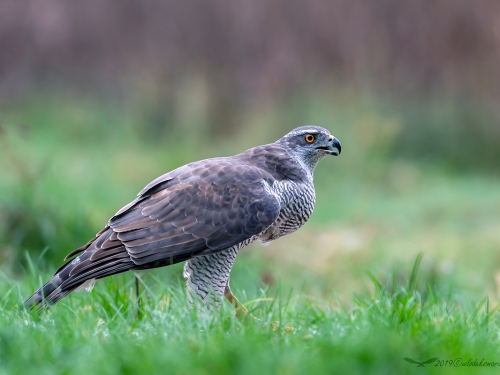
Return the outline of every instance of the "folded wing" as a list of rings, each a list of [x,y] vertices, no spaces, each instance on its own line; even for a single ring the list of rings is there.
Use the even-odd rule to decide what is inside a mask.
[[[266,191],[264,181],[271,183],[272,177],[266,172],[251,165],[232,163],[224,158],[216,158],[189,164],[165,175],[152,182],[140,193],[137,199],[122,209],[110,219],[108,225],[95,240],[71,254],[84,250],[98,252],[91,257],[102,262],[106,255],[117,256],[117,248],[124,246],[137,268],[149,268],[185,260],[193,256],[213,253],[238,244],[260,233],[270,226],[278,218],[280,206],[275,196]]]

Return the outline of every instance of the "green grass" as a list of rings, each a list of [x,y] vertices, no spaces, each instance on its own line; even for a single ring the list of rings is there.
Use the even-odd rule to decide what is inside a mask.
[[[497,360],[499,343],[498,314],[490,310],[488,298],[475,303],[450,290],[446,295],[440,294],[417,277],[419,257],[412,268],[404,270],[405,284],[399,284],[397,275],[391,272],[384,281],[372,277],[373,292],[356,295],[348,304],[334,297],[323,300],[300,294],[283,295],[280,288],[277,294],[261,291],[260,300],[248,304],[253,313],[262,320],[257,322],[250,318],[235,318],[233,308],[225,302],[219,310],[190,309],[181,285],[166,286],[163,280],[147,274],[143,279],[140,308],[136,300],[133,277],[114,277],[97,285],[92,293],[74,296],[63,301],[58,306],[39,316],[14,308],[26,293],[27,283],[14,282],[4,274],[1,288],[0,323],[0,374],[152,373],[209,374],[216,373],[273,374],[338,373],[382,374],[387,373],[456,373],[456,367],[442,367],[443,362],[436,362],[422,369],[402,359],[406,357],[422,361],[436,357],[442,360]],[[291,334],[271,327],[273,321],[296,328]],[[466,368],[467,373],[491,373],[489,368]]]
[[[170,136],[142,134],[142,120],[110,106],[86,102],[41,100],[0,113],[0,374],[160,373],[203,374],[224,373],[276,374],[343,373],[496,373],[495,369],[483,367],[435,367],[440,361],[419,369],[402,358],[453,360],[457,358],[500,361],[499,348],[500,226],[500,177],[461,170],[458,164],[448,169],[448,161],[409,159],[392,151],[404,119],[365,103],[337,104],[333,108],[318,104],[281,114],[263,110],[247,116],[246,122],[253,131],[237,134],[230,142],[176,129]],[[231,306],[224,302],[220,310],[200,311],[189,307],[185,297],[181,265],[141,273],[141,306],[139,312],[132,273],[100,281],[91,293],[74,293],[40,317],[18,309],[20,303],[51,275],[66,254],[92,237],[120,207],[129,202],[144,185],[159,175],[192,160],[235,153],[253,145],[273,141],[286,130],[272,125],[289,116],[332,128],[344,146],[341,157],[322,161],[316,171],[317,205],[310,222],[299,231],[264,248],[254,244],[240,252],[231,275],[232,290],[262,322],[236,318]],[[272,320],[296,328],[291,334],[271,328]]]

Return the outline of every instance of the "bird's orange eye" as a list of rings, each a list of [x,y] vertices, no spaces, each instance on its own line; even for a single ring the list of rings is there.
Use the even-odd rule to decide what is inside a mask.
[[[306,142],[310,143],[314,142],[315,138],[315,136],[311,134],[307,134],[305,137]]]

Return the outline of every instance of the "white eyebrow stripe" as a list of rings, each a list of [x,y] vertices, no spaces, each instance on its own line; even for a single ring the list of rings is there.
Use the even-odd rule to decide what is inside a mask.
[[[318,129],[310,128],[308,129],[301,129],[300,131],[296,131],[292,133],[292,135],[296,135],[310,133],[319,133]]]

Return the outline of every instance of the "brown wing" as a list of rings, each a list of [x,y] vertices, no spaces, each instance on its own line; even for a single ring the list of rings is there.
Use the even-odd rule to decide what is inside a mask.
[[[151,183],[142,191],[137,199],[126,206],[110,219],[107,227],[100,232],[101,242],[97,238],[78,251],[102,249],[91,256],[100,262],[98,252],[104,254],[123,245],[134,263],[140,267],[146,267],[165,264],[169,259],[171,263],[188,259],[193,256],[215,252],[235,245],[260,233],[272,224],[278,218],[280,206],[275,196],[266,191],[264,182],[273,183],[270,174],[255,166],[232,162],[231,158],[216,158],[189,164],[174,171],[162,176]]]

